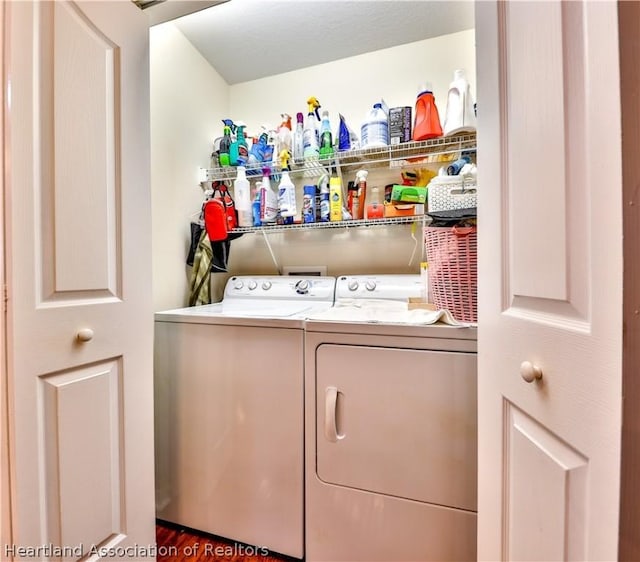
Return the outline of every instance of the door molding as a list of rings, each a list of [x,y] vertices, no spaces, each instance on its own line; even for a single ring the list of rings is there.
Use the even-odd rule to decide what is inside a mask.
[[[637,343],[640,339],[640,267],[637,258],[640,252],[640,162],[637,157],[637,148],[640,144],[640,107],[637,102],[640,91],[640,70],[637,64],[637,54],[640,50],[640,4],[636,2],[618,1],[618,14],[620,67],[622,156],[623,251],[624,259],[623,286],[623,380],[620,517],[618,560],[640,560],[640,536],[637,531],[637,523],[640,518],[640,484],[637,477],[637,470],[640,465],[640,416],[637,405],[640,401],[640,348]]]
[[[2,61],[0,83],[0,215],[1,219],[0,226],[0,307],[2,314],[0,321],[0,545],[12,544],[11,505],[11,490],[9,442],[9,431],[10,423],[8,393],[7,325],[6,296],[6,262],[5,257],[7,245],[6,238],[6,227],[7,217],[5,211],[5,201],[6,197],[4,175],[5,168],[4,155],[4,126],[6,77],[4,70],[5,35],[5,11],[8,5],[4,0],[0,0],[0,61]]]

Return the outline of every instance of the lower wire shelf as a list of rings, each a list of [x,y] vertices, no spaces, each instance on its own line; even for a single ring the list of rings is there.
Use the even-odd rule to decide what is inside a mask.
[[[283,232],[295,230],[306,230],[348,228],[355,228],[414,223],[414,222],[423,223],[429,218],[425,215],[411,215],[413,216],[392,217],[376,219],[362,219],[327,222],[300,223],[292,224],[271,224],[263,226],[249,227],[238,227],[233,229],[231,233],[241,233],[262,232],[266,233],[279,232]]]

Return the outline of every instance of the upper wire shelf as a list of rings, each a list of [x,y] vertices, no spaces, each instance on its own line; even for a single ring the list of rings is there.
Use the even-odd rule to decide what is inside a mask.
[[[420,141],[412,141],[405,143],[376,148],[367,148],[338,152],[330,158],[307,161],[299,165],[293,164],[289,174],[307,177],[316,177],[323,174],[329,174],[332,168],[359,166],[376,167],[387,166],[393,168],[409,166],[419,166],[448,161],[452,159],[451,155],[463,151],[472,151],[476,149],[476,134],[473,132]],[[237,174],[237,167],[226,167],[206,169],[206,181],[222,181],[235,179]],[[268,166],[274,176],[281,173],[281,167],[263,163],[246,166],[247,176],[261,177],[263,167]]]

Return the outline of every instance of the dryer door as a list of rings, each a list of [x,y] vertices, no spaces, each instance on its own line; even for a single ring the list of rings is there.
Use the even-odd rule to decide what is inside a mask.
[[[476,511],[477,422],[476,395],[476,355],[471,353],[447,352],[346,345],[324,344],[316,349],[317,457],[317,475],[323,481],[332,484],[435,504]]]

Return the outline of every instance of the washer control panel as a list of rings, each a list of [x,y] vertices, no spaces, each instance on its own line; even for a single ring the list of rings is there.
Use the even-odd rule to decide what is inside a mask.
[[[334,298],[336,281],[335,277],[322,276],[312,277],[284,276],[232,276],[227,282],[224,294],[224,299],[286,300],[303,300],[333,302]]]
[[[352,275],[338,277],[336,284],[336,300],[345,299],[373,299],[396,300],[405,300],[411,297],[420,297],[422,286],[421,276],[417,274],[382,274],[378,275]]]

